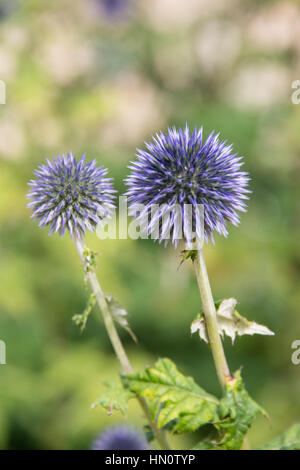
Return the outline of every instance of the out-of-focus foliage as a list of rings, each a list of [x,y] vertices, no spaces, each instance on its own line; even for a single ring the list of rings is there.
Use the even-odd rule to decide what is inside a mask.
[[[280,436],[274,439],[270,442],[264,445],[260,450],[300,450],[300,425],[296,424]]]
[[[214,128],[235,145],[236,152],[245,156],[245,169],[250,172],[252,193],[248,212],[243,215],[240,227],[230,229],[229,238],[216,237],[216,244],[207,246],[206,255],[215,298],[234,297],[239,300],[238,309],[249,319],[268,326],[276,336],[238,337],[234,347],[225,339],[226,352],[232,371],[243,365],[248,392],[271,414],[272,428],[259,417],[249,436],[254,446],[259,446],[280,434],[300,418],[300,367],[291,363],[291,342],[300,338],[299,291],[300,251],[299,198],[300,106],[291,103],[292,81],[300,78],[300,11],[298,1],[208,0],[128,0],[126,8],[116,15],[104,8],[101,0],[17,1],[7,2],[2,0],[0,12],[0,79],[5,81],[7,90],[6,105],[0,105],[0,336],[7,346],[7,365],[0,365],[0,448],[88,448],[93,437],[106,426],[124,419],[117,412],[109,416],[100,407],[89,409],[102,390],[102,383],[115,377],[119,369],[95,307],[82,334],[71,318],[84,310],[89,294],[84,288],[81,266],[72,242],[69,238],[50,237],[30,219],[26,204],[27,183],[35,167],[47,157],[72,150],[78,158],[83,152],[108,167],[117,189],[123,194],[126,166],[137,148],[157,130],[172,125],[204,125],[206,135]],[[209,392],[219,394],[214,367],[206,345],[190,335],[190,324],[200,310],[199,295],[189,259],[178,269],[181,254],[170,247],[165,249],[149,240],[99,240],[96,235],[88,235],[88,244],[99,253],[98,273],[105,291],[113,294],[129,312],[131,327],[139,339],[137,346],[125,331],[121,333],[135,368],[142,368],[165,355],[176,362],[185,375],[191,375]],[[201,432],[196,432],[189,438],[175,437],[173,443],[179,448],[191,447],[200,440]],[[131,400],[127,422],[142,424],[140,408]]]

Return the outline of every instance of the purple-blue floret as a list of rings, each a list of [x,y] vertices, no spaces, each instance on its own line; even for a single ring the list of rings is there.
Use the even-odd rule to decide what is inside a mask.
[[[94,441],[92,445],[91,450],[148,450],[149,448],[146,438],[133,428],[125,425],[120,425],[106,430],[97,437]]]
[[[213,131],[205,140],[203,136],[203,128],[195,129],[191,135],[188,126],[183,129],[169,128],[166,134],[161,132],[153,137],[151,141],[145,143],[146,149],[138,149],[136,155],[137,159],[130,164],[131,173],[125,181],[128,188],[126,193],[130,203],[129,208],[133,209],[136,205],[141,204],[145,206],[144,215],[140,213],[137,217],[143,230],[161,242],[167,227],[164,227],[163,216],[166,211],[175,204],[182,208],[181,220],[184,220],[184,211],[187,204],[192,208],[193,228],[196,232],[197,205],[202,205],[204,211],[203,218],[203,237],[205,241],[214,241],[213,232],[215,231],[222,235],[227,236],[227,223],[237,225],[239,221],[238,211],[246,211],[247,188],[249,179],[247,172],[240,170],[243,164],[242,158],[233,152],[233,146],[219,140],[219,135]],[[176,229],[176,216],[171,212],[171,216],[167,223],[173,243],[176,247],[178,243],[178,226]],[[163,207],[155,216],[157,220],[152,219],[150,224],[144,216],[149,212],[153,203]],[[159,236],[153,236],[153,228],[157,222],[160,227]],[[166,245],[169,240],[164,240]]]
[[[68,230],[72,238],[81,238],[87,230],[93,231],[108,217],[114,207],[113,201],[115,192],[112,186],[112,178],[106,178],[107,170],[102,166],[96,166],[96,160],[86,163],[84,154],[78,163],[71,152],[66,155],[58,156],[51,161],[47,159],[46,164],[42,165],[34,172],[36,178],[29,181],[30,190],[27,196],[31,201],[28,206],[32,211],[32,217],[39,221],[39,227],[50,227],[50,234],[57,232],[62,236]]]
[[[105,14],[109,17],[117,19],[121,19],[128,11],[130,7],[130,1],[128,0],[97,0],[97,2]]]

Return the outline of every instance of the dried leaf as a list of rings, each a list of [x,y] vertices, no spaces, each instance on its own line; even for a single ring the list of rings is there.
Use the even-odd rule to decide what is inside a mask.
[[[222,337],[226,335],[230,337],[233,344],[236,336],[260,334],[261,335],[274,335],[274,333],[268,328],[253,321],[249,321],[235,310],[237,304],[237,300],[233,298],[225,299],[216,304],[217,310],[217,319],[219,328],[219,332]],[[198,331],[201,339],[208,343],[204,314],[200,314],[193,322],[191,326],[191,332],[192,334]]]
[[[126,310],[122,307],[120,303],[114,299],[111,295],[106,295],[106,300],[115,321],[129,333],[133,340],[137,343],[138,341],[136,336],[130,327],[127,318],[128,314]]]

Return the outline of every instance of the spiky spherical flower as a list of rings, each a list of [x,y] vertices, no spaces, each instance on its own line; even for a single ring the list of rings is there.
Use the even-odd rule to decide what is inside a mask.
[[[106,178],[107,170],[102,166],[96,167],[96,159],[89,163],[85,163],[85,155],[77,162],[72,153],[65,155],[59,156],[51,161],[47,160],[45,164],[40,166],[35,172],[36,179],[32,179],[29,183],[31,189],[27,196],[31,201],[28,205],[33,213],[31,217],[39,221],[39,227],[50,226],[50,234],[58,232],[61,236],[68,230],[72,238],[82,237],[86,230],[93,231],[110,213],[114,206],[113,197],[112,178]]]
[[[116,427],[107,429],[96,438],[92,445],[91,450],[148,450],[149,448],[148,444],[146,440],[143,435],[142,435],[133,428],[125,425],[121,425]]]
[[[97,2],[102,10],[106,16],[112,19],[122,19],[128,12],[130,8],[130,0],[97,0]]]
[[[146,144],[146,150],[137,149],[137,160],[130,164],[131,173],[125,182],[129,188],[126,194],[129,198],[131,214],[135,211],[135,206],[142,205],[146,208],[136,216],[138,223],[147,233],[160,242],[165,239],[165,245],[169,240],[163,237],[169,230],[173,243],[177,246],[180,238],[187,238],[184,224],[185,216],[188,207],[191,215],[191,226],[196,238],[200,237],[199,227],[201,226],[201,235],[206,242],[213,239],[214,230],[227,237],[227,223],[238,224],[240,219],[236,211],[246,211],[246,206],[244,201],[247,197],[248,173],[241,171],[242,158],[233,153],[232,145],[228,145],[226,141],[219,141],[219,134],[212,132],[205,141],[203,137],[203,129],[197,129],[190,135],[188,126],[184,129],[169,128],[165,135],[161,132],[154,137]],[[148,216],[152,205],[158,205],[162,208],[156,211],[149,222]],[[154,233],[154,229],[159,225],[159,232]],[[175,206],[180,212],[169,209]],[[163,217],[169,211],[170,217]],[[199,214],[199,204],[203,210]],[[177,227],[180,222],[182,227]]]

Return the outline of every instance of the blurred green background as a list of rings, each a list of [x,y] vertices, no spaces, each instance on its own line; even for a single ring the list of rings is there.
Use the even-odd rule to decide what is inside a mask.
[[[249,435],[253,446],[263,443],[300,419],[300,367],[291,363],[291,343],[300,337],[299,303],[300,299],[299,201],[300,107],[291,103],[292,81],[300,78],[300,11],[298,1],[218,0],[139,0],[135,1],[67,0],[46,1],[0,1],[0,77],[7,85],[6,105],[0,105],[0,337],[7,344],[7,365],[0,365],[0,449],[86,449],[97,433],[109,424],[125,422],[141,426],[144,421],[137,405],[130,405],[127,418],[117,414],[109,417],[100,407],[91,411],[90,406],[103,389],[103,381],[115,377],[119,369],[96,309],[82,335],[72,321],[72,316],[84,309],[88,296],[83,284],[83,275],[73,242],[67,237],[50,236],[30,219],[26,201],[27,183],[36,167],[48,157],[71,150],[78,158],[83,153],[108,167],[117,189],[123,194],[127,163],[134,158],[135,148],[151,137],[152,133],[169,125],[204,125],[206,135],[214,128],[235,145],[235,151],[245,156],[245,167],[250,173],[252,194],[247,213],[242,215],[240,228],[231,227],[228,239],[216,235],[216,244],[207,246],[206,257],[215,298],[237,297],[240,313],[269,327],[276,333],[275,337],[239,337],[233,348],[227,339],[225,346],[232,372],[241,366],[250,393],[270,414],[272,427],[263,419],[257,419]],[[130,324],[140,340],[136,346],[125,332],[121,334],[135,368],[141,368],[164,355],[176,361],[182,372],[192,375],[207,391],[220,394],[210,350],[196,336],[191,338],[189,326],[200,309],[199,294],[190,264],[186,261],[178,271],[180,251],[155,245],[151,240],[99,240],[95,234],[87,236],[89,246],[100,253],[98,274],[105,291],[112,293],[130,311]],[[197,439],[197,434],[172,439],[176,448],[189,448]]]

